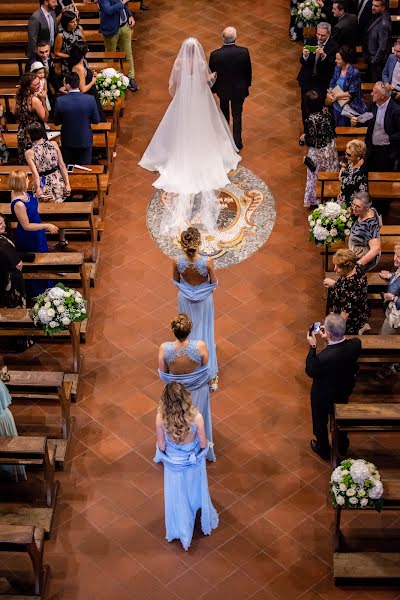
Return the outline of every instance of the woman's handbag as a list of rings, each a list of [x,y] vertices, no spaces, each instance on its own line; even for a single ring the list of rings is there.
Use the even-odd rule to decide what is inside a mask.
[[[396,306],[395,301],[390,301],[386,309],[385,315],[388,320],[390,327],[396,329],[400,327],[400,311]]]
[[[306,167],[313,173],[316,171],[317,167],[313,160],[309,157],[307,156],[305,157],[304,157],[303,161]]]

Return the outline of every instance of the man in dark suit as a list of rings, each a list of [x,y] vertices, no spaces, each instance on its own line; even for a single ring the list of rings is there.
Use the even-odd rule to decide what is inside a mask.
[[[333,73],[335,65],[335,58],[337,47],[336,43],[331,38],[331,24],[322,21],[317,27],[317,32],[316,37],[308,41],[308,45],[314,46],[318,46],[315,53],[310,53],[305,47],[300,59],[301,67],[297,79],[301,92],[302,99],[301,104],[303,123],[308,115],[305,102],[305,94],[311,90],[316,90],[322,98],[325,98]]]
[[[39,41],[33,55],[28,60],[25,69],[25,73],[30,72],[31,65],[35,62],[40,62],[44,65],[48,72],[47,82],[48,84],[48,97],[53,110],[56,96],[61,86],[55,70],[54,62],[50,54],[50,45],[48,41]]]
[[[354,49],[356,48],[358,37],[358,21],[356,15],[346,12],[346,6],[344,1],[333,2],[332,12],[334,17],[338,19],[338,20],[332,31],[332,38],[339,48],[346,45]]]
[[[240,151],[243,147],[242,140],[242,113],[244,100],[249,94],[249,90],[252,80],[252,67],[249,52],[247,48],[236,45],[236,30],[232,27],[227,27],[222,34],[224,45],[219,49],[211,52],[209,63],[210,68],[212,72],[217,74],[216,80],[212,88],[212,92],[218,95],[220,102],[220,107],[228,123],[230,122],[230,110],[231,108],[233,123],[233,135],[236,146]]]
[[[321,329],[321,336],[327,345],[320,353],[316,354],[316,338],[314,332],[308,333],[307,338],[310,348],[306,360],[305,372],[313,380],[310,394],[313,429],[316,439],[310,442],[312,450],[324,459],[329,459],[330,451],[328,432],[328,419],[335,403],[347,403],[354,387],[357,368],[357,363],[361,350],[361,342],[358,337],[347,341],[344,337],[346,322],[340,315],[330,314],[325,318],[325,322]],[[339,438],[339,453],[345,456],[349,444],[346,433]]]
[[[392,90],[390,84],[381,82],[377,82],[374,86],[371,94],[373,102],[368,105],[367,109],[373,116],[368,122],[368,127],[365,142],[367,146],[367,152],[366,159],[367,171],[378,172],[389,172],[394,171],[396,161],[399,157],[400,141],[400,107],[391,97]],[[358,117],[352,117],[352,124],[357,125],[358,121]]]
[[[363,38],[364,35],[372,16],[372,0],[358,0],[357,16],[359,25],[359,37]]]
[[[55,8],[57,7],[57,0],[40,0],[40,8],[33,13],[28,22],[28,57],[31,58],[35,53],[39,41],[45,41],[49,42],[51,50],[53,48],[55,39],[58,32],[58,26],[56,18]]]
[[[61,126],[61,137],[62,155],[66,164],[91,164],[92,158],[93,133],[90,125],[100,123],[100,117],[96,103],[95,98],[88,94],[80,93],[79,86],[80,81],[78,73],[70,72],[65,79],[65,86],[68,91],[67,94],[58,98],[55,105],[54,118],[54,123]]]
[[[382,76],[382,72],[386,61],[390,53],[392,44],[391,35],[391,19],[389,14],[386,9],[386,0],[372,0],[372,18],[365,32],[363,43],[363,52],[364,58],[369,66],[369,81],[375,82],[380,80]]]

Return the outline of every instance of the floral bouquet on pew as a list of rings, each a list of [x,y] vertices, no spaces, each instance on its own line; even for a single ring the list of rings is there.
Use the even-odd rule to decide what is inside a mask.
[[[350,234],[350,228],[353,222],[351,214],[345,203],[341,205],[334,201],[330,201],[320,205],[312,211],[308,218],[310,227],[309,240],[313,242],[318,246],[326,245],[327,246],[335,242],[343,240]]]
[[[112,68],[106,68],[101,71],[96,80],[96,86],[98,90],[101,104],[106,105],[108,102],[113,106],[118,98],[124,98],[126,93],[127,87],[129,85],[129,81],[128,77]]]
[[[294,15],[296,24],[299,27],[312,27],[318,24],[325,16],[322,12],[321,4],[316,1],[318,0],[305,0],[303,1],[297,2],[297,7],[292,9],[292,15]]]
[[[53,335],[69,327],[70,323],[84,321],[87,317],[87,302],[82,296],[80,292],[72,288],[68,288],[59,282],[56,286],[48,289],[37,297],[35,305],[30,311],[31,317],[35,325],[43,328],[44,332],[48,335]]]
[[[334,470],[331,476],[331,491],[332,503],[335,508],[339,507],[344,508],[363,508],[370,507],[375,509],[380,512],[384,503],[383,496],[383,487],[379,472],[375,465],[362,459],[346,459]]]

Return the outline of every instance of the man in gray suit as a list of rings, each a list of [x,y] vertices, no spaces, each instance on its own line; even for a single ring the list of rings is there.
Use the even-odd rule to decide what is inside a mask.
[[[28,24],[28,58],[32,58],[34,55],[39,41],[48,41],[52,50],[58,27],[56,19],[55,9],[57,6],[57,0],[40,0],[40,8],[31,15]]]
[[[376,83],[381,79],[383,69],[390,52],[392,44],[391,37],[391,21],[390,16],[386,9],[386,0],[372,0],[372,18],[366,30],[363,45],[363,50],[364,58],[368,64],[369,68],[369,81]]]

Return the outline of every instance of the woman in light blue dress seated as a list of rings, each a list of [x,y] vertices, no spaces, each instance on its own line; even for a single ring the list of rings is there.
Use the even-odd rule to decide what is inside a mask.
[[[196,228],[190,227],[182,232],[180,241],[184,254],[175,258],[173,265],[173,282],[178,288],[178,311],[187,315],[191,318],[193,325],[190,340],[202,340],[206,343],[209,354],[209,366],[211,378],[217,382],[218,367],[214,339],[214,310],[213,293],[217,285],[217,280],[212,259],[201,256],[198,252],[201,242],[200,232]]]
[[[184,549],[188,550],[192,540],[195,520],[197,511],[201,509],[201,527],[203,534],[208,535],[218,526],[218,515],[211,501],[209,493],[205,458],[209,445],[205,432],[203,417],[192,403],[190,394],[181,383],[167,384],[162,394],[156,419],[157,447],[154,462],[164,462],[164,490],[166,537],[169,542],[179,538]]]
[[[0,435],[3,436],[19,436],[18,435],[13,416],[8,407],[10,406],[12,401],[8,389],[3,381],[0,379]],[[21,466],[9,466],[5,465],[0,467],[0,470],[14,476],[17,481],[26,479],[25,468]]]
[[[208,364],[209,356],[206,344],[201,340],[188,340],[192,327],[192,321],[186,314],[180,314],[170,323],[176,342],[166,342],[160,345],[158,362],[160,379],[166,383],[177,382],[183,384],[192,395],[192,402],[203,416],[207,438],[211,444],[207,454],[207,460],[216,461],[212,441],[212,423],[210,405],[210,374]]]

